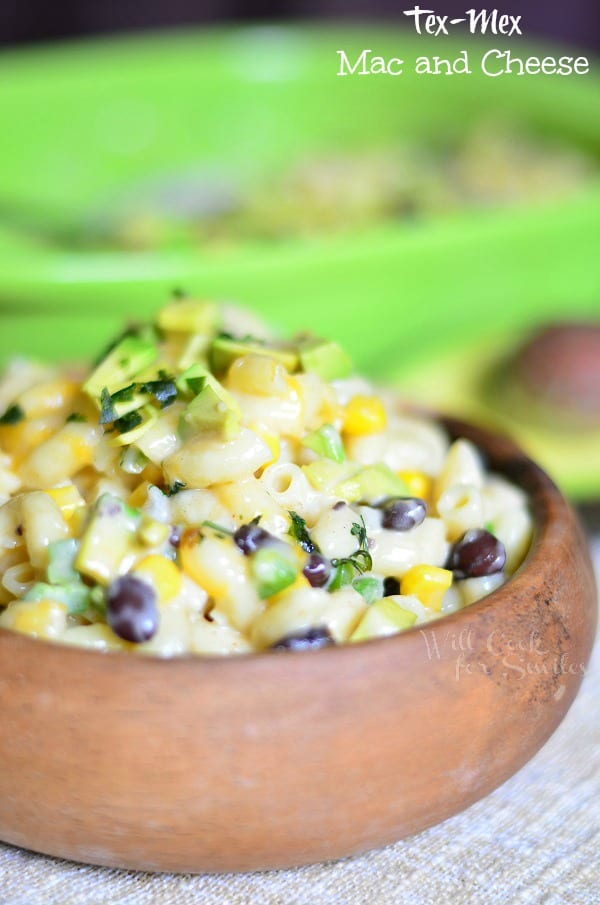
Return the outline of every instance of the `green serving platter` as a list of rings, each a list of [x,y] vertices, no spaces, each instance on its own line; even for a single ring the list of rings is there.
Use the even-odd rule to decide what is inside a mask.
[[[208,172],[224,169],[250,178],[258,165],[279,172],[307,155],[379,147],[414,137],[434,144],[458,136],[483,119],[495,119],[566,140],[600,156],[600,80],[597,73],[566,78],[545,76],[487,78],[476,71],[467,76],[416,76],[409,65],[422,53],[453,57],[466,47],[474,64],[497,40],[427,40],[396,28],[293,25],[161,33],[4,53],[0,59],[0,359],[19,353],[55,359],[93,355],[124,319],[149,318],[176,286],[203,296],[239,300],[286,330],[307,327],[341,338],[359,366],[377,378],[392,377],[401,384],[430,366],[440,375],[439,364],[457,348],[475,348],[483,338],[557,317],[600,317],[600,178],[564,200],[458,213],[415,223],[392,223],[339,235],[268,243],[249,241],[216,251],[197,248],[144,252],[82,251],[54,241],[142,181],[204,166]],[[401,76],[337,76],[339,48],[354,59],[365,46],[384,56],[401,56],[408,70]],[[583,480],[584,490],[600,493],[600,467]],[[511,48],[523,56],[532,50],[519,43]]]

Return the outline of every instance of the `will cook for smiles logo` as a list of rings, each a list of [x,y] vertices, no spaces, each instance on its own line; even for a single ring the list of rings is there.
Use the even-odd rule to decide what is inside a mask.
[[[499,663],[503,678],[523,679],[532,675],[584,675],[585,664],[571,662],[567,653],[553,651],[545,646],[539,633],[533,629],[527,637],[515,639],[502,630],[493,630],[483,639],[475,639],[473,631],[469,628],[458,632],[433,628],[420,631],[428,661],[450,660],[454,662],[455,677],[457,681],[466,676],[478,674],[491,674],[494,663]]]

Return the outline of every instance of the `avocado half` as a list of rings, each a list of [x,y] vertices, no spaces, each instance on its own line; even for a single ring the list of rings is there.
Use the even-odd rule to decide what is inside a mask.
[[[454,347],[451,352],[440,353],[426,362],[416,363],[408,370],[396,375],[394,382],[409,399],[446,414],[455,415],[496,431],[508,434],[536,461],[544,468],[571,499],[578,502],[600,500],[600,426],[575,422],[569,413],[556,408],[552,410],[513,381],[515,351],[523,343],[523,333],[509,333]]]

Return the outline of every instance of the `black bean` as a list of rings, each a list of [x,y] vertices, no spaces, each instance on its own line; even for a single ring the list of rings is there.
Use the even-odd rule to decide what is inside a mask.
[[[312,587],[317,588],[322,588],[327,584],[331,576],[332,570],[331,562],[325,557],[317,553],[312,553],[309,558],[303,570],[303,574],[307,579]]]
[[[308,628],[308,629],[291,634],[283,638],[272,647],[273,650],[290,650],[294,651],[309,650],[315,650],[335,643],[334,639],[326,626],[321,626]]]
[[[400,594],[400,584],[398,580],[394,577],[385,577],[383,585],[384,593],[384,597],[398,595]]]
[[[171,532],[169,538],[169,543],[172,547],[177,548],[180,546],[182,530],[179,526],[172,526]]]
[[[502,571],[506,561],[506,553],[503,544],[491,533],[483,529],[473,529],[466,532],[460,540],[455,543],[451,549],[448,562],[448,567],[454,574],[457,579],[488,576]]]
[[[248,556],[253,554],[260,548],[276,540],[269,532],[254,523],[241,526],[234,534],[233,540],[241,551]]]
[[[140,643],[150,640],[156,633],[159,623],[159,617],[157,605],[157,595],[151,586],[144,581],[133,576],[127,575],[116,580],[109,586],[107,604],[107,622],[117,636],[129,642]]]
[[[427,515],[427,505],[421,498],[396,498],[388,500],[383,504],[382,527],[389,530],[400,531],[408,531],[422,523]]]

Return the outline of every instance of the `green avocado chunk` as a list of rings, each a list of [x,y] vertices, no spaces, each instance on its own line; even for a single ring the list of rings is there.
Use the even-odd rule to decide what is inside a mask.
[[[180,429],[184,439],[196,432],[217,431],[227,440],[231,439],[239,432],[241,424],[241,411],[236,399],[207,371],[204,375],[196,374],[193,380],[204,380],[199,392],[182,413],[180,421]]]
[[[288,372],[292,373],[297,370],[299,362],[298,352],[293,348],[283,344],[271,343],[265,343],[252,339],[236,339],[226,336],[221,336],[216,338],[212,344],[210,352],[210,362],[212,370],[217,374],[224,374],[236,359],[248,355],[258,355],[272,358],[284,366]]]
[[[118,498],[108,494],[99,497],[81,540],[79,551],[75,563],[76,571],[105,585],[117,575],[120,563],[129,550],[135,538],[140,518],[139,513],[129,507]]]
[[[158,349],[156,344],[144,338],[135,336],[128,336],[121,340],[117,345],[103,360],[88,378],[83,387],[84,391],[98,404],[105,389],[112,394],[128,386],[139,373],[152,365],[158,357]]]
[[[206,335],[210,334],[216,329],[219,316],[218,306],[214,302],[188,299],[181,299],[173,302],[162,309],[158,316],[158,326],[163,330]]]
[[[352,372],[352,362],[343,349],[336,342],[317,339],[306,339],[301,341],[299,348],[300,354],[300,361],[303,371],[314,373],[328,381],[346,378]]]

